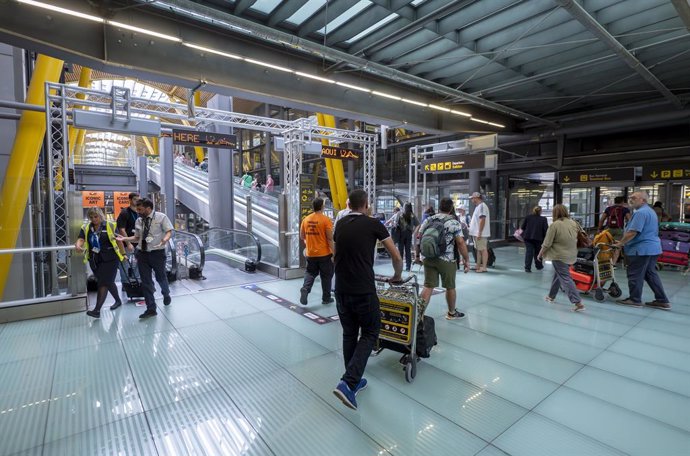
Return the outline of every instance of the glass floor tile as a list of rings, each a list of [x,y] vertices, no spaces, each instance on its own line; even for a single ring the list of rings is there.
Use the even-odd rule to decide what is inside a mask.
[[[617,306],[611,299],[600,303],[585,295],[586,312],[574,314],[562,293],[554,305],[543,301],[553,273],[550,263],[543,272],[525,274],[517,247],[497,248],[498,265],[486,274],[458,274],[458,308],[468,313],[465,320],[447,321],[444,293],[434,294],[426,314],[435,318],[439,344],[419,364],[414,382],[406,383],[398,353],[388,350],[370,358],[365,374],[370,386],[358,396],[359,410],[348,410],[331,392],[344,371],[341,346],[342,330],[338,321],[320,325],[239,285],[200,291],[198,284],[175,283],[171,307],[158,302],[158,317],[141,321],[138,317],[145,309],[130,302],[113,311],[105,306],[98,320],[81,313],[0,325],[0,456],[183,455],[438,455],[499,456],[690,455],[690,282],[674,270],[659,272],[674,306],[671,311]],[[262,281],[259,286],[298,305],[301,279]],[[336,306],[320,304],[320,283],[315,284],[307,309],[327,317],[336,314]],[[377,273],[391,274],[390,261],[377,260]],[[623,272],[617,278],[625,290],[627,284]],[[221,284],[224,277],[210,278]]]

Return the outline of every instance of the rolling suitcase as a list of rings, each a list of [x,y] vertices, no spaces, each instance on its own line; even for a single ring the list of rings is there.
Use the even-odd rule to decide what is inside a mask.
[[[661,240],[662,248],[663,252],[678,252],[683,253],[687,255],[690,251],[690,242],[682,242],[673,240],[663,239]]]
[[[125,262],[120,262],[120,271],[124,280],[122,288],[130,301],[142,298],[144,297],[142,284],[136,276],[133,267],[128,262],[125,268]]]
[[[417,329],[416,352],[419,357],[424,358],[429,358],[431,350],[438,343],[435,328],[435,323],[434,319],[428,316],[424,315],[421,324],[419,324]]]

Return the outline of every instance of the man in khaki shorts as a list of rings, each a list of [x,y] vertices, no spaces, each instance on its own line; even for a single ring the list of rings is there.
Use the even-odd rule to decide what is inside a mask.
[[[490,237],[490,215],[488,206],[482,200],[482,194],[475,192],[469,197],[475,206],[472,216],[469,229],[469,234],[473,237],[474,245],[477,254],[476,263],[476,272],[480,273],[487,272],[487,266],[489,257],[488,246],[488,241]]]
[[[454,210],[454,202],[448,197],[441,199],[439,207],[440,213],[427,218],[422,224],[419,230],[422,238],[422,253],[424,253],[425,246],[432,238],[432,233],[437,230],[440,235],[438,244],[441,248],[438,256],[434,257],[425,256],[423,263],[425,276],[424,287],[421,293],[421,298],[424,302],[424,309],[428,305],[432,292],[439,284],[439,276],[442,286],[446,291],[446,298],[448,310],[445,318],[450,320],[464,318],[465,314],[456,310],[456,291],[455,281],[457,270],[454,251],[457,248],[463,260],[465,274],[469,271],[469,260],[467,248],[463,237],[460,223],[451,215]]]

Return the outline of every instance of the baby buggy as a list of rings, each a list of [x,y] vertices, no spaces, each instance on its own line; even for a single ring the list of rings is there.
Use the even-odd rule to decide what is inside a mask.
[[[570,274],[574,281],[578,290],[585,294],[593,294],[594,299],[600,302],[604,301],[607,294],[614,298],[619,298],[623,292],[615,280],[615,273],[611,258],[611,249],[618,248],[611,244],[599,243],[591,247],[578,249],[578,257],[576,263],[570,267]]]

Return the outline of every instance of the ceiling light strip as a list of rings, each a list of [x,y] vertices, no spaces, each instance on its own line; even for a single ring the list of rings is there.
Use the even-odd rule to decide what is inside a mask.
[[[331,84],[335,83],[335,81],[330,79],[324,78],[316,75],[305,73],[299,71],[295,71],[295,74],[308,78],[316,80],[327,83],[331,83]]]
[[[183,42],[182,44],[185,46],[202,51],[237,60],[243,60],[244,58],[240,56],[233,54],[227,53],[204,47],[189,43]]]
[[[344,87],[360,91],[368,93],[372,92],[370,91],[372,90],[365,88],[361,87],[352,85],[345,83],[337,81],[336,80],[336,84]]]
[[[372,91],[371,93],[378,96],[396,100],[402,100],[402,98],[397,96],[385,93],[384,92]]]
[[[151,36],[157,37],[163,39],[175,42],[182,42],[182,40],[178,37],[173,36],[130,25],[110,20],[105,21],[110,25],[117,27]]]
[[[417,101],[404,98],[402,98],[402,101],[406,103],[424,107],[428,107],[428,104],[426,103],[419,102]]]
[[[252,59],[248,58],[244,58],[245,61],[253,64],[262,66],[289,73],[295,73],[295,71],[291,69],[267,63]]]
[[[106,21],[102,18],[98,17],[65,8],[60,7],[44,3],[39,2],[32,0],[17,0],[17,2],[24,4],[33,6],[45,9],[80,18],[89,20],[94,22],[103,23]]]

